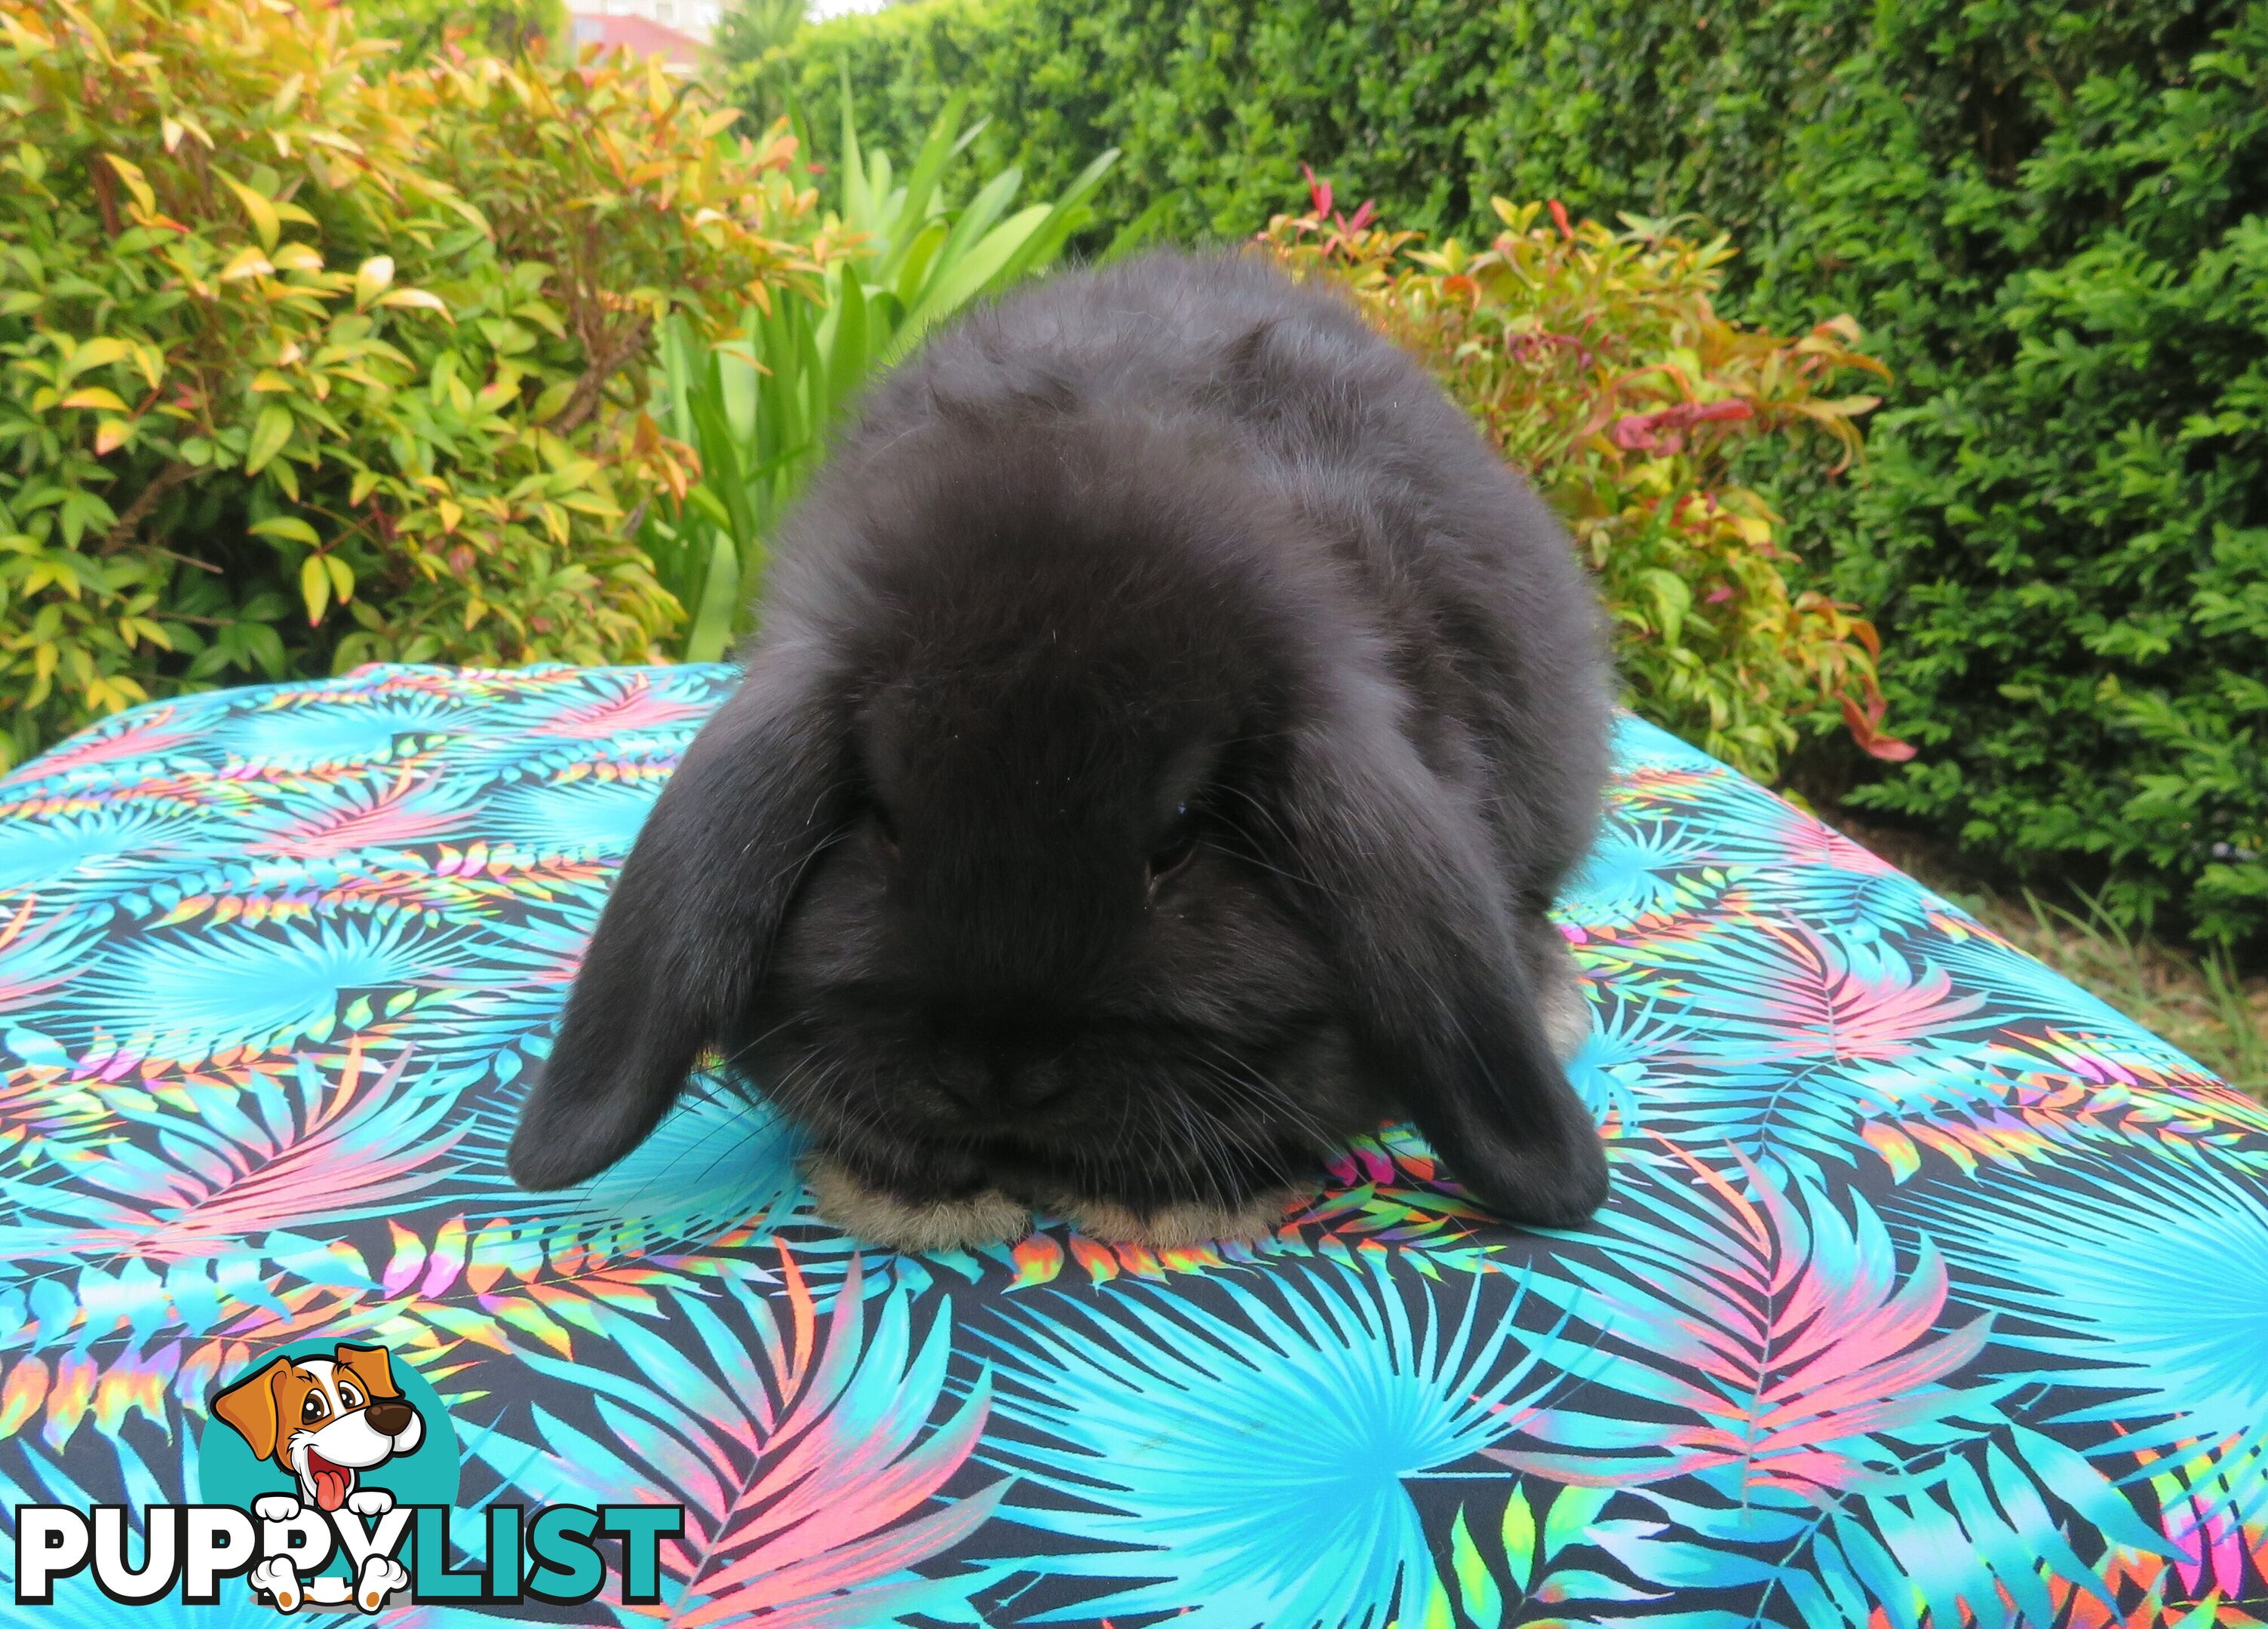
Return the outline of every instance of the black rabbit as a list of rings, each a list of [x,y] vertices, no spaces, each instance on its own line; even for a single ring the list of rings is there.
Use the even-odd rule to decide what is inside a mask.
[[[694,740],[620,873],[510,1149],[510,1170],[528,1189],[578,1183],[644,1139],[711,1046],[808,1131],[821,1213],[875,1242],[932,1249],[1020,1236],[1037,1205],[1105,1235],[1169,1242],[1265,1231],[1344,1139],[1406,1112],[1470,1194],[1513,1221],[1570,1227],[1594,1212],[1609,1185],[1601,1138],[1556,1059],[1552,1030],[1582,1009],[1546,906],[1590,841],[1607,773],[1611,686],[1600,614],[1566,534],[1433,382],[1345,305],[1248,259],[1157,255],[1104,271],[1065,274],[966,317],[878,386],[781,535],[770,594],[741,686]]]

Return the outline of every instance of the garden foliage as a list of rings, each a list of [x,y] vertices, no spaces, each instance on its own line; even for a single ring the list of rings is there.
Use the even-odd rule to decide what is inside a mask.
[[[1309,212],[1276,217],[1261,241],[1294,276],[1327,277],[1351,290],[1373,322],[1422,357],[1566,521],[1595,573],[1616,631],[1618,666],[1630,704],[1758,778],[1771,779],[1801,730],[1845,724],[1864,748],[1886,759],[1911,756],[1911,748],[1884,733],[1872,625],[1815,588],[1790,586],[1786,524],[1766,499],[1733,475],[1738,454],[1757,437],[1792,439],[1840,470],[1859,450],[1855,420],[1877,404],[1874,395],[1827,392],[1839,376],[1884,370],[1857,350],[1858,330],[1845,318],[1791,339],[1730,324],[1713,307],[1727,247],[1675,237],[1643,220],[1616,234],[1594,221],[1572,222],[1559,205],[1492,203],[1503,229],[1478,253],[1453,237],[1427,252],[1419,233],[1373,225],[1371,207],[1336,213],[1329,184],[1314,182]]]
[[[359,35],[352,11],[256,0],[0,0],[0,767],[99,714],[185,684],[340,669],[369,660],[594,662],[645,658],[682,615],[631,540],[628,515],[647,491],[684,487],[694,461],[645,412],[658,327],[682,312],[711,323],[816,272],[784,131],[762,144],[718,140],[738,114],[621,57],[577,69],[452,53],[423,68],[388,72],[388,44]]]
[[[873,374],[905,353],[929,327],[975,300],[1054,262],[1066,240],[1090,220],[1089,200],[1117,155],[1097,154],[1055,199],[1013,208],[1022,180],[1015,166],[983,178],[968,176],[961,155],[978,130],[963,123],[964,97],[949,101],[902,174],[886,150],[864,147],[846,102],[834,161],[820,166],[827,195],[820,229],[842,246],[805,297],[749,305],[729,336],[705,339],[696,324],[678,317],[665,335],[658,415],[677,439],[698,451],[699,477],[689,489],[660,495],[645,511],[640,540],[663,582],[691,614],[681,654],[692,660],[715,660],[751,623],[772,530],[824,456],[828,435]]]
[[[2021,872],[2099,877],[2128,921],[2164,911],[2224,943],[2268,939],[2268,6],[2230,0],[935,0],[806,30],[779,66],[822,109],[846,64],[862,122],[890,140],[920,129],[952,85],[975,86],[993,155],[1048,184],[1104,144],[1125,154],[1098,203],[1106,225],[1156,206],[1179,232],[1250,234],[1295,195],[1303,158],[1408,227],[1490,233],[1490,196],[1560,197],[1578,215],[1695,213],[1744,250],[1728,269],[1727,308],[1790,331],[1848,310],[1894,372],[1859,479],[1827,483],[1791,466],[1767,481],[1799,536],[1832,541],[1837,594],[1868,606],[1884,631],[1883,687],[1918,756],[1851,795],[1955,836]]]

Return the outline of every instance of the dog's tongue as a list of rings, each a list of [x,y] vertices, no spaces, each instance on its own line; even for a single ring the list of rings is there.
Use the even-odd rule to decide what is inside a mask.
[[[344,1504],[350,1485],[350,1473],[318,1456],[310,1455],[308,1469],[314,1480],[317,1501],[324,1512],[334,1512]]]

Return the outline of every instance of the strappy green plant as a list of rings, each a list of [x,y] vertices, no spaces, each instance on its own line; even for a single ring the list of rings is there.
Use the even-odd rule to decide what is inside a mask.
[[[943,109],[909,168],[901,174],[887,151],[863,148],[846,100],[822,229],[850,250],[831,259],[813,299],[787,296],[747,307],[736,328],[711,342],[685,322],[672,324],[662,343],[659,415],[666,430],[698,452],[702,473],[679,502],[664,498],[644,513],[639,538],[659,576],[690,613],[681,652],[688,660],[715,660],[754,621],[753,603],[774,529],[822,457],[828,436],[857,394],[943,318],[1056,262],[1067,240],[1094,217],[1089,201],[1118,158],[1116,148],[1098,155],[1056,200],[1013,208],[1023,174],[1013,165],[981,181],[959,204],[951,202],[956,164],[983,124],[963,126],[968,98],[957,93]],[[798,118],[798,134],[809,152],[809,135]]]

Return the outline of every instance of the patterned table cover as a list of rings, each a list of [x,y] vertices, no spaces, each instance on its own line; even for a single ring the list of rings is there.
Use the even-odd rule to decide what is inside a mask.
[[[1861,848],[1657,729],[1626,720],[1610,822],[1561,920],[1589,979],[1594,1028],[1572,1072],[1612,1139],[1615,1197],[1595,1224],[1567,1235],[1518,1232],[1476,1214],[1403,1127],[1352,1148],[1314,1205],[1263,1247],[1144,1251],[1045,1227],[1016,1248],[913,1257],[858,1249],[813,1217],[785,1127],[725,1092],[690,1096],[649,1144],[580,1192],[519,1194],[502,1162],[520,1091],[614,872],[681,748],[733,681],[725,667],[496,672],[394,667],[148,705],[103,724],[0,784],[0,1504],[191,1500],[209,1394],[270,1345],[314,1335],[387,1344],[446,1401],[464,1456],[460,1505],[681,1501],[659,1607],[403,1607],[384,1621],[1151,1625],[1212,1629],[1638,1622],[1679,1625],[2252,1625],[2268,1610],[2268,1113]],[[11,1624],[276,1623],[239,1581],[216,1606],[109,1606],[82,1574],[48,1607],[0,1605]]]

